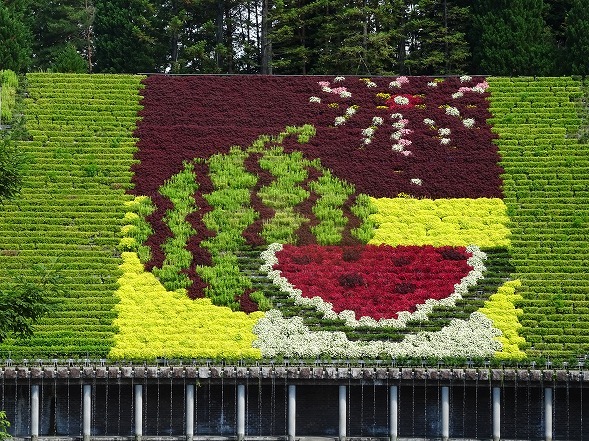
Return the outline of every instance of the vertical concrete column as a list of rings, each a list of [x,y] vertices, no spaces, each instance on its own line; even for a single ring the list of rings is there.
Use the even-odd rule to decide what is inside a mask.
[[[389,422],[389,436],[391,441],[397,441],[398,435],[398,386],[391,386],[389,392],[390,421]]]
[[[91,434],[91,408],[92,404],[91,399],[91,385],[83,385],[83,404],[82,402],[83,416],[82,429],[83,441],[89,441]]]
[[[186,384],[186,405],[185,409],[186,415],[186,431],[185,433],[186,437],[186,441],[192,441],[194,434],[194,422],[195,400],[195,384]]]
[[[239,384],[237,387],[237,437],[238,441],[243,441],[245,438],[245,427],[246,405],[246,394],[245,385]]]
[[[288,385],[288,410],[287,427],[288,441],[294,441],[295,437],[296,429],[296,385]]]
[[[449,416],[450,412],[450,408],[449,387],[444,385],[441,389],[441,420],[442,424],[441,431],[442,440],[447,441],[449,438],[449,432],[450,420]]]
[[[499,387],[493,387],[492,392],[492,437],[493,441],[500,441],[501,413],[501,407],[500,403],[501,395],[501,391]]]
[[[553,388],[545,388],[544,401],[545,413],[544,417],[545,421],[545,441],[552,441],[553,425]]]
[[[135,433],[135,440],[140,441],[142,437],[143,415],[143,385],[137,383],[134,387],[134,401]]]
[[[31,437],[32,441],[36,441],[39,436],[39,424],[40,420],[39,416],[40,406],[40,385],[32,385],[31,388]]]
[[[344,385],[340,385],[339,388],[339,441],[345,441],[347,434],[346,420],[347,414],[347,387]]]

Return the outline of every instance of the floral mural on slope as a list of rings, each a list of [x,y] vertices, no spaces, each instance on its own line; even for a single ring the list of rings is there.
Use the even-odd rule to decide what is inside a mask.
[[[467,241],[468,222],[453,218],[452,243],[439,243],[445,220],[444,208],[437,208],[436,244],[428,244],[428,223],[418,244],[373,243],[374,231],[391,228],[373,201],[396,199],[493,201],[494,208],[476,222],[501,225],[501,169],[488,120],[488,85],[482,77],[431,78],[285,77],[179,77],[153,76],[145,79],[142,119],[137,128],[138,148],[134,169],[135,196],[147,196],[150,206],[136,222],[136,229],[126,228],[137,241],[128,243],[130,252],[142,248],[145,269],[153,272],[169,291],[181,289],[191,298],[210,298],[212,307],[264,314],[252,328],[257,337],[253,344],[263,357],[287,356],[388,357],[489,357],[501,350],[497,328],[479,309],[498,286],[484,280],[487,271],[506,273],[504,247],[508,240],[508,229],[483,249]]]

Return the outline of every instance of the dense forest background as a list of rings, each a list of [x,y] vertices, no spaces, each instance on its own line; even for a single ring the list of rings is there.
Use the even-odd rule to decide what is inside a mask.
[[[192,0],[0,0],[0,69],[23,71],[105,72],[136,73],[140,72],[273,74],[446,75],[466,73],[492,75],[586,75],[589,71],[589,0]]]

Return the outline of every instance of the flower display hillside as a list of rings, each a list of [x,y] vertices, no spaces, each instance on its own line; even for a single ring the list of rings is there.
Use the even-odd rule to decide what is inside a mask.
[[[153,360],[157,358],[237,360],[265,360],[281,357],[308,359],[470,359],[512,363],[550,359],[569,360],[589,350],[584,325],[588,311],[585,232],[589,211],[587,200],[587,146],[579,135],[578,99],[582,95],[577,80],[554,78],[414,77],[146,76],[70,75],[40,73],[27,75],[26,137],[18,147],[34,160],[19,197],[2,207],[0,255],[0,280],[5,290],[18,280],[59,280],[50,308],[30,340],[5,339],[0,351],[15,359],[100,357],[110,359]]]
[[[491,357],[502,351],[499,330],[488,317],[478,311],[508,276],[506,247],[509,243],[508,217],[502,199],[499,158],[491,127],[487,124],[489,87],[484,78],[435,78],[201,77],[153,77],[145,80],[142,117],[135,135],[139,137],[134,176],[137,216],[128,226],[121,246],[140,255],[147,271],[151,271],[167,290],[178,290],[195,301],[210,300],[210,315],[220,308],[262,315],[253,327],[254,341],[243,339],[243,350],[254,347],[260,356],[337,357]],[[126,293],[119,291],[123,302],[118,306],[121,334],[135,335],[142,326],[125,306]],[[149,341],[134,348],[119,342],[111,355],[139,357],[151,351]],[[194,354],[185,349],[174,355]]]

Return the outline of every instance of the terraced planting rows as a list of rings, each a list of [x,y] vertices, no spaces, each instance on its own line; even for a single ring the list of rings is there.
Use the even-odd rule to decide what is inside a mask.
[[[17,358],[83,356],[138,359],[183,358],[257,359],[274,357],[327,358],[469,358],[513,362],[544,357],[570,359],[589,350],[583,319],[589,311],[585,230],[589,227],[586,145],[577,142],[579,82],[568,79],[436,78],[250,77],[149,77],[121,76],[87,76],[31,74],[28,78],[27,129],[33,140],[20,143],[35,159],[21,198],[6,206],[0,227],[0,278],[7,279],[22,274],[33,277],[35,264],[56,270],[63,281],[52,312],[41,322],[30,342],[7,341],[0,350]]]
[[[133,155],[136,149],[133,133],[140,107],[138,93],[141,78],[132,76],[75,76],[60,74],[29,74],[26,104],[26,128],[32,140],[19,142],[19,147],[31,157],[33,162],[27,174],[21,196],[3,207],[0,219],[0,279],[6,281],[22,276],[34,279],[39,266],[60,276],[59,294],[51,299],[52,309],[36,328],[34,337],[27,342],[7,341],[0,346],[2,358],[64,357],[107,356],[117,329],[113,326],[115,297],[120,259],[118,249],[120,223],[125,211],[124,202],[131,198],[125,194],[131,187]]]
[[[503,178],[505,198],[511,220],[512,239],[511,260],[514,267],[514,276],[522,281],[520,306],[525,313],[519,318],[522,325],[521,334],[526,340],[526,352],[530,358],[572,359],[589,353],[589,341],[586,324],[589,311],[589,276],[587,269],[589,262],[588,232],[589,226],[589,145],[579,142],[578,135],[581,122],[577,100],[581,93],[579,83],[570,79],[552,78],[491,78],[489,82],[492,90],[491,111],[494,115],[492,122],[494,129],[500,136],[497,141],[506,173]]]

